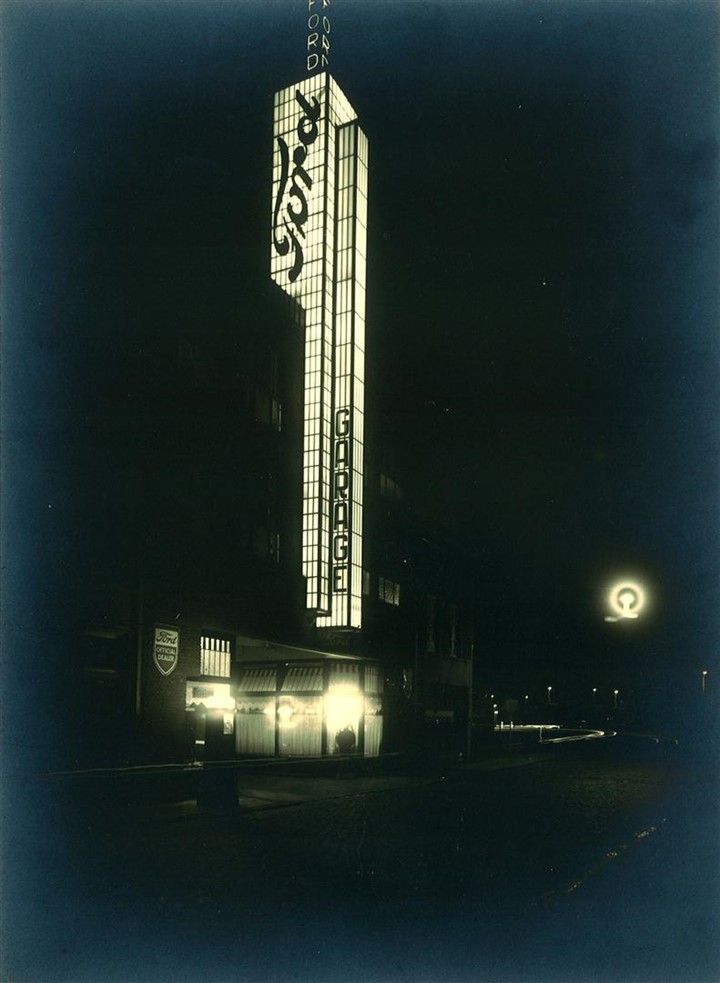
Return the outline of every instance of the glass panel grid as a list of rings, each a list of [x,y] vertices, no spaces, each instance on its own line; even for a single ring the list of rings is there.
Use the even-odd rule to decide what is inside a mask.
[[[303,306],[306,317],[306,341],[303,476],[303,570],[308,582],[307,604],[321,612],[317,624],[360,627],[361,566],[362,560],[363,404],[367,154],[367,140],[356,125],[348,126],[357,117],[348,100],[326,72],[277,92],[274,101],[273,221],[272,278]],[[333,516],[348,514],[340,529],[333,527]],[[338,459],[339,440],[349,449]],[[347,512],[332,512],[347,499]],[[328,592],[333,589],[332,605]]]

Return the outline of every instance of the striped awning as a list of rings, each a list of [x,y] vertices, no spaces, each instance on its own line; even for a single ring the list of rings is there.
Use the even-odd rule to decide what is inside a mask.
[[[276,688],[276,668],[273,666],[269,667],[249,667],[241,671],[238,687],[238,692],[248,693],[271,692],[275,692]]]
[[[323,671],[321,666],[290,666],[281,688],[283,692],[321,692],[323,688]]]
[[[357,684],[359,680],[359,667],[357,662],[332,662],[330,669],[330,685],[344,683],[352,683]]]
[[[366,665],[365,670],[365,694],[382,694],[384,681],[380,667],[375,665]]]

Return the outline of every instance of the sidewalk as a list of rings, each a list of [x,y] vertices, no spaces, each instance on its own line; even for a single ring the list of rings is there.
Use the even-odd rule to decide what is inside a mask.
[[[161,764],[57,773],[50,779],[70,811],[103,812],[110,816],[133,816],[142,821],[165,821],[209,814],[241,814],[343,797],[382,793],[402,788],[432,784],[459,779],[463,774],[504,769],[532,764],[547,758],[547,753],[540,750],[489,748],[469,762],[446,755],[427,755],[422,758],[392,753],[371,760],[347,755],[328,758],[260,759]]]
[[[444,780],[433,777],[385,776],[362,777],[356,776],[328,778],[305,776],[230,773],[232,784],[221,785],[205,799],[202,795],[172,803],[157,803],[143,807],[144,817],[158,820],[185,817],[206,812],[227,811],[237,802],[237,809],[240,813],[261,810],[272,809],[348,796],[389,791],[396,788],[423,785]]]
[[[437,757],[419,762],[399,755],[361,761],[351,758],[280,761],[271,759],[264,763],[257,761],[235,762],[228,766],[209,764],[198,769],[199,793],[197,797],[173,803],[156,804],[147,814],[156,819],[185,817],[190,815],[236,808],[239,813],[277,808],[343,797],[381,793],[398,789],[436,784],[459,777],[464,773],[500,770],[533,764],[548,757],[541,752],[497,750],[491,755],[468,762],[456,759]],[[204,776],[217,783],[208,796],[202,795],[202,780]],[[358,773],[365,764],[373,773]]]

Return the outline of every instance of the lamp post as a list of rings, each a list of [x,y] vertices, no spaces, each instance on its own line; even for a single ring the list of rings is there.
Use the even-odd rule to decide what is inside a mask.
[[[551,705],[551,700],[552,686],[548,686],[547,689],[547,695],[548,705]]]
[[[614,705],[617,709],[618,705],[618,699],[619,691],[620,690],[616,689],[612,692],[614,692]]]
[[[706,692],[706,679],[708,675],[708,670],[702,670],[701,677],[701,685],[703,696]]]
[[[596,700],[597,688],[593,686],[592,691],[592,702],[594,706],[596,702]]]

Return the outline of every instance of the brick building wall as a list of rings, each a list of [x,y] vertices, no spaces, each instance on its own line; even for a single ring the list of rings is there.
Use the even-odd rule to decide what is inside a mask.
[[[146,746],[146,756],[154,761],[183,761],[191,755],[191,748],[186,729],[186,685],[188,677],[197,676],[200,670],[199,629],[183,625],[170,626],[152,623],[145,627],[143,646],[143,689],[141,710]],[[177,659],[173,669],[166,675],[159,669],[154,657],[155,628],[168,628],[178,633],[178,644]]]

